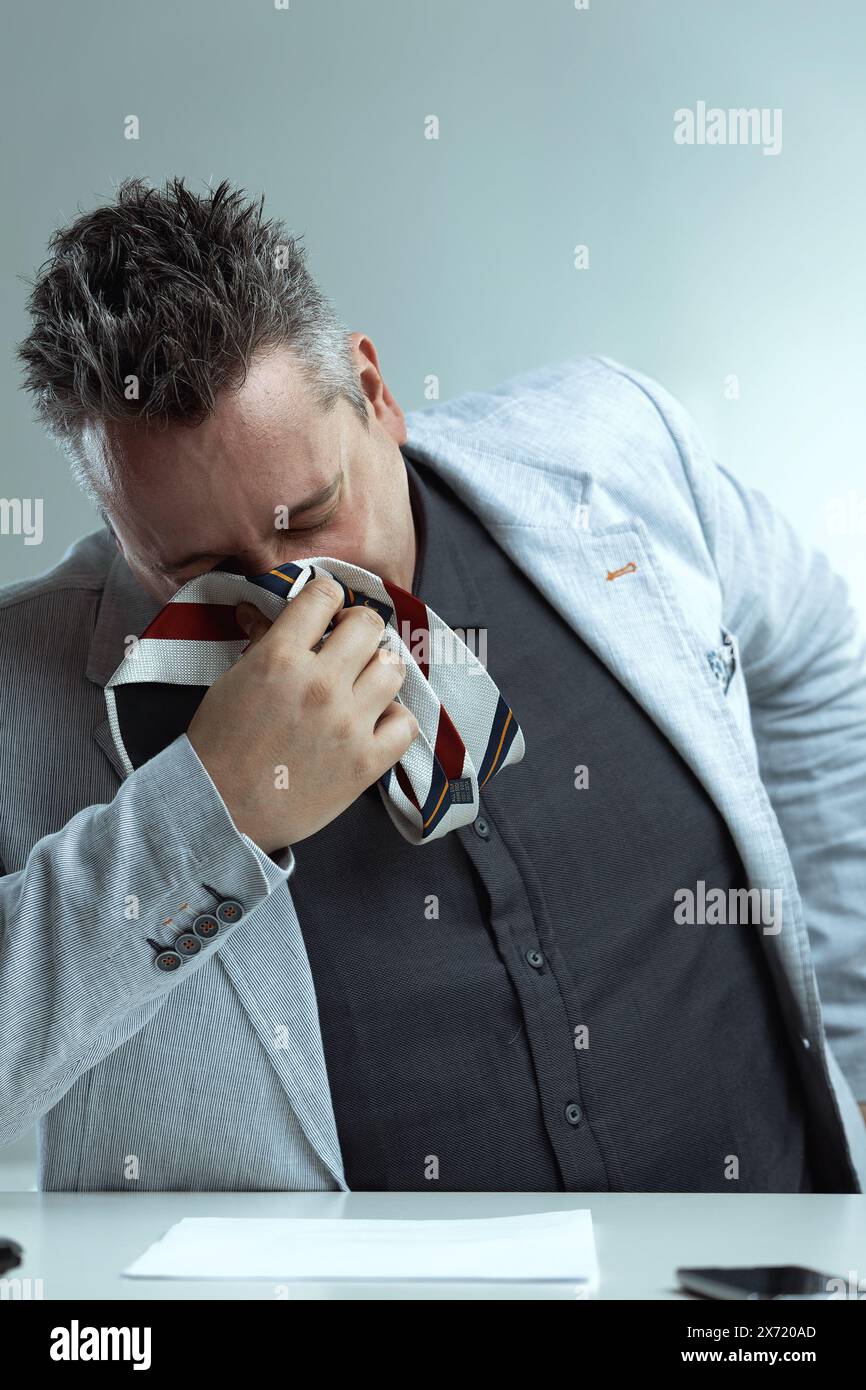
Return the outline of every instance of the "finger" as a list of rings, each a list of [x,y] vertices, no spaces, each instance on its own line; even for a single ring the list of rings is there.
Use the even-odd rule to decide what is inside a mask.
[[[378,717],[391,701],[402,686],[406,675],[406,665],[398,653],[388,648],[378,648],[354,682],[354,694],[364,708],[369,708]]]
[[[374,743],[381,756],[381,775],[389,768],[393,767],[403,756],[419,732],[418,722],[414,715],[404,706],[395,701],[390,704],[377,722],[374,731]]]
[[[324,574],[309,580],[297,597],[288,602],[283,610],[278,614],[264,640],[311,652],[317,645],[337,611],[342,607],[344,600],[343,590],[332,576]]]
[[[351,606],[347,606],[340,609],[334,616],[332,620],[332,628],[334,628],[342,622],[353,610]],[[323,644],[331,634],[327,634],[321,640]],[[318,647],[314,650],[318,651],[322,648]]]
[[[340,623],[333,628],[321,650],[319,658],[333,673],[339,672],[353,682],[365,668],[381,642],[386,627],[381,617],[374,609],[362,606],[348,608]]]
[[[271,620],[265,617],[256,606],[246,601],[236,606],[235,615],[238,623],[249,639],[247,650],[262,638],[271,626]]]

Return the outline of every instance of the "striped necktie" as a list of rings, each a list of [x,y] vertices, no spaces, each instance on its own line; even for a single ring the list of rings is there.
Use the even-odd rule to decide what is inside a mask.
[[[235,620],[234,607],[243,600],[253,604],[272,621],[316,574],[328,573],[340,584],[344,595],[343,607],[374,606],[386,623],[380,644],[401,656],[407,672],[397,697],[416,717],[420,730],[403,757],[377,781],[384,805],[398,831],[413,845],[427,843],[471,822],[479,812],[479,792],[493,775],[524,757],[525,743],[515,716],[484,667],[461,638],[417,596],[372,573],[329,556],[284,564],[252,579],[216,570],[187,582],[133,643],[105,688],[112,737],[126,774],[134,770],[128,747],[131,718],[139,707],[128,695],[135,685],[208,687],[240,658],[248,639]]]

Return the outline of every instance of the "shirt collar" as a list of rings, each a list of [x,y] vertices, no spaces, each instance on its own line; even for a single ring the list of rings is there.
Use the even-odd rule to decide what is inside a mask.
[[[452,627],[476,626],[481,620],[483,603],[473,576],[469,558],[477,547],[479,531],[485,531],[480,521],[424,463],[404,453],[416,525],[417,545],[413,592]]]

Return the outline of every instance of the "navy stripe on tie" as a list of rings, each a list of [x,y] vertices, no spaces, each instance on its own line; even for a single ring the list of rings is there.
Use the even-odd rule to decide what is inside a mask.
[[[497,769],[501,766],[514,739],[519,726],[513,716],[502,739],[503,731],[511,711],[510,707],[500,694],[494,719],[491,734],[482,764],[478,774],[479,790],[486,780],[495,761]],[[497,759],[497,752],[500,746],[500,740],[502,740],[502,746]]]

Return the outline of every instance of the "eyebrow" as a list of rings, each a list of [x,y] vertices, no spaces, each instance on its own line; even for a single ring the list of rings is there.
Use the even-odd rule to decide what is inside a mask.
[[[327,502],[342,488],[343,474],[342,469],[331,482],[311,495],[290,511],[290,516],[303,513]],[[192,553],[164,565],[159,565],[160,570],[167,573],[182,569],[189,565],[204,559],[212,558],[214,551],[201,551]],[[290,534],[292,528],[290,524],[288,530]]]

